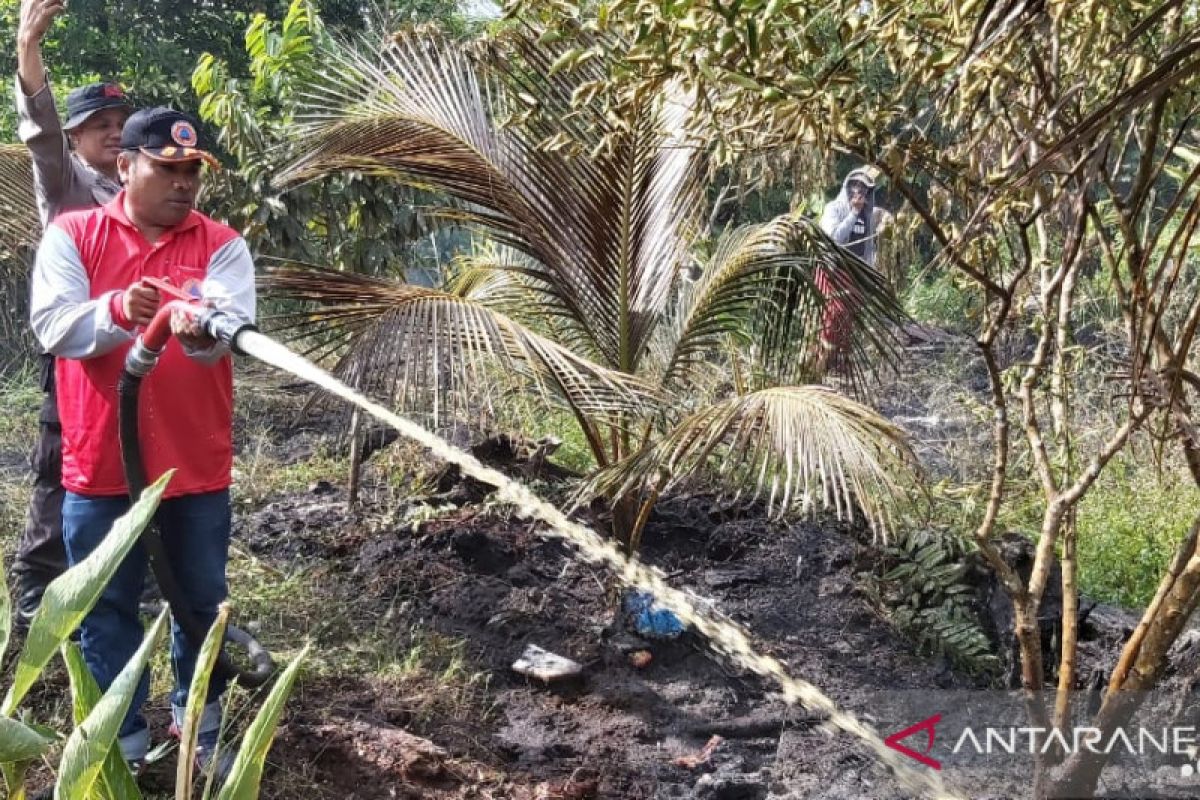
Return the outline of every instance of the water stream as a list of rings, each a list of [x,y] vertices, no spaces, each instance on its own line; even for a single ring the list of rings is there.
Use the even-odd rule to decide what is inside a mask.
[[[261,333],[246,330],[237,337],[237,346],[249,355],[305,380],[310,381],[396,428],[400,433],[427,448],[436,457],[459,467],[462,473],[495,487],[499,498],[515,506],[521,516],[538,519],[550,527],[541,533],[569,542],[586,561],[607,567],[629,586],[651,593],[656,600],[709,639],[715,649],[746,670],[777,682],[787,703],[827,713],[830,724],[862,740],[905,786],[921,794],[939,798],[960,797],[945,786],[937,773],[916,771],[898,752],[886,746],[877,731],[841,709],[814,685],[789,675],[783,664],[776,659],[756,652],[745,632],[731,622],[701,611],[687,594],[668,585],[659,571],[623,554],[612,541],[579,524],[517,482],[457,448],[416,423],[406,419],[373,402],[301,356]]]

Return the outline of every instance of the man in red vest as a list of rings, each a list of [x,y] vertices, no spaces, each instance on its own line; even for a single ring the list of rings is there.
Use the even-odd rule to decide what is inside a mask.
[[[203,162],[217,164],[201,143],[196,124],[185,115],[164,107],[133,113],[123,128],[118,166],[124,189],[112,202],[95,209],[62,214],[47,228],[38,252],[31,289],[31,323],[40,344],[57,357],[58,400],[63,434],[64,540],[71,565],[90,554],[130,505],[118,446],[116,385],[138,327],[151,322],[161,298],[143,279],[165,278],[242,321],[252,322],[255,315],[254,267],[247,245],[237,232],[193,210]],[[227,348],[206,335],[188,316],[176,312],[170,323],[174,336],[140,389],[142,447],[147,477],[152,481],[169,468],[177,468],[156,517],[171,565],[198,621],[210,624],[227,593],[225,572],[231,524],[230,491],[232,459],[232,364]],[[137,604],[147,569],[144,551],[136,547],[124,561],[81,627],[81,644],[88,666],[102,689],[107,689],[143,639]],[[149,749],[149,734],[142,712],[150,681],[146,675],[119,733],[124,757],[137,769]],[[175,626],[171,645],[176,684],[171,703],[180,724],[198,648]],[[219,733],[221,682],[213,681],[200,727],[199,747],[202,764],[210,760]]]

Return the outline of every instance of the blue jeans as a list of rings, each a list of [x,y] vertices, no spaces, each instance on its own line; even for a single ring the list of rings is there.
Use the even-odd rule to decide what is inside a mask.
[[[226,567],[231,527],[230,491],[226,490],[163,500],[155,516],[171,568],[194,617],[207,628],[215,618],[218,606],[227,597]],[[107,690],[142,642],[145,632],[137,611],[149,562],[139,543],[128,554],[81,625],[81,648],[89,669],[102,690]],[[130,501],[123,497],[88,497],[67,491],[63,506],[63,526],[68,562],[73,566],[89,554],[109,531],[114,521],[130,508]],[[172,625],[172,658],[175,686],[171,699],[174,706],[185,706],[200,643],[190,642],[177,624]],[[119,733],[122,738],[145,731],[148,726],[141,712],[149,692],[149,675],[144,673]],[[212,702],[224,691],[226,683],[215,676],[209,687],[207,701]]]

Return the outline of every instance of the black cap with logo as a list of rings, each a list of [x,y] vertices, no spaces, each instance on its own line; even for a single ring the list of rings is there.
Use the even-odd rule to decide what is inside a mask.
[[[121,149],[126,150],[137,150],[159,161],[174,162],[202,160],[214,168],[219,168],[219,162],[205,147],[196,122],[190,116],[166,107],[156,107],[137,111],[129,117],[124,126],[121,137]]]
[[[112,108],[123,109],[127,114],[133,112],[133,108],[120,86],[114,83],[98,82],[73,89],[67,96],[66,105],[67,119],[63,126],[63,130],[72,130],[98,111]]]

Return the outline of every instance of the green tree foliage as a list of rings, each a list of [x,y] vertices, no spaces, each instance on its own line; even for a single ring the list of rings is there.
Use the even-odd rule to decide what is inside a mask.
[[[371,274],[402,272],[416,240],[429,234],[432,227],[414,204],[420,200],[414,192],[357,173],[324,184],[304,186],[285,192],[271,186],[271,179],[281,165],[296,158],[303,146],[291,132],[299,96],[323,67],[323,51],[333,47],[332,34],[309,0],[293,0],[278,23],[262,13],[253,16],[245,30],[243,59],[231,60],[212,52],[203,52],[192,74],[192,87],[199,100],[199,116],[217,132],[217,141],[231,162],[229,168],[209,177],[203,203],[243,233],[255,251],[281,258],[317,262],[336,268]],[[376,20],[368,26],[367,37],[381,23]],[[439,9],[429,4],[420,8]]]
[[[328,186],[294,191],[286,197],[270,188],[269,178],[276,165],[293,155],[294,145],[285,134],[293,114],[297,87],[304,87],[320,62],[319,47],[331,37],[363,36],[400,21],[437,20],[451,30],[467,30],[453,0],[418,0],[364,5],[343,0],[330,0],[320,6],[310,2],[182,2],[165,6],[149,0],[77,0],[57,22],[42,45],[55,90],[61,98],[74,85],[103,78],[122,82],[138,105],[166,104],[198,114],[214,136],[227,168],[209,179],[201,207],[242,231],[257,251],[280,257],[307,259],[374,273],[394,269],[410,238],[430,233],[411,193],[355,176]],[[6,256],[12,249],[9,237],[31,229],[14,221],[25,217],[7,212],[25,194],[21,178],[27,173],[20,152],[0,154],[0,199],[5,211],[0,258],[12,268],[23,270],[23,261]],[[0,0],[0,40],[14,53],[20,0]],[[15,140],[12,80],[0,82],[0,138]]]
[[[186,110],[191,104],[186,79],[201,52],[208,50],[227,58],[242,59],[241,35],[254,13],[265,10],[281,14],[285,5],[283,0],[268,2],[266,10],[260,0],[219,0],[210,3],[187,0],[165,4],[156,0],[72,0],[65,14],[56,22],[42,47],[55,89],[61,95],[74,86],[91,80],[117,80],[127,87],[138,104],[171,104]],[[3,69],[9,75],[15,75],[15,39],[21,0],[1,0],[0,5],[0,51],[7,54]],[[14,84],[12,79],[0,82],[0,137],[7,141],[15,140],[15,118],[12,99]]]
[[[58,20],[44,44],[44,53],[56,88],[60,93],[89,80],[116,80],[125,85],[139,105],[170,104],[187,111],[194,106],[187,79],[202,54],[207,53],[231,65],[236,74],[245,69],[250,59],[243,46],[245,30],[257,16],[280,20],[288,11],[289,0],[179,0],[167,3],[162,0],[71,0],[65,14]],[[349,36],[363,30],[373,16],[416,21],[439,20],[454,28],[463,28],[454,0],[385,0],[371,5],[349,0],[327,0],[319,5],[325,24],[338,35]],[[20,0],[0,0],[0,53],[14,54]],[[11,141],[15,132],[12,108],[12,80],[0,82],[0,141]],[[2,67],[9,75],[15,74],[15,56],[7,55]]]

